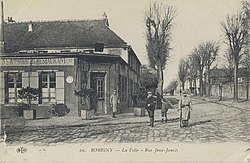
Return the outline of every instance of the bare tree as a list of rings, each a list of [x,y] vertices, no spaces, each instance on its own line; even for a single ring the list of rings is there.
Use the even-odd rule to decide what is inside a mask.
[[[206,95],[209,96],[210,96],[210,88],[211,90],[210,83],[210,70],[213,63],[216,59],[216,58],[218,55],[219,46],[216,42],[212,41],[206,41],[208,42],[203,43],[201,47],[202,49],[201,54],[202,52],[205,56],[205,60],[206,74]]]
[[[170,56],[170,48],[171,34],[171,30],[173,25],[173,21],[175,17],[176,13],[174,8],[170,6],[169,7],[165,6],[164,7],[161,3],[155,2],[154,3],[150,5],[149,11],[147,11],[145,15],[146,29],[146,37],[147,41],[146,45],[147,53],[149,61],[151,67],[156,70],[158,79],[158,87],[157,89],[162,96],[163,93],[163,84],[164,82],[163,71]]]
[[[196,66],[198,71],[199,81],[199,95],[202,96],[203,94],[203,78],[204,68],[206,64],[206,58],[205,53],[204,55],[202,48],[203,50],[202,44],[199,44],[197,48],[194,49],[191,55],[192,55],[192,59],[194,60],[193,63],[195,63]]]
[[[223,56],[224,63],[223,67],[224,71],[227,76],[228,77],[227,82],[231,82],[233,81],[234,71],[234,67],[232,53],[229,47],[225,52]]]
[[[187,63],[188,75],[193,84],[194,88],[194,94],[197,95],[197,89],[196,82],[198,75],[198,66],[195,59],[193,55],[190,55],[187,60]]]
[[[187,65],[188,67],[186,59],[181,59],[178,66],[178,75],[180,82],[181,80],[181,85],[183,91],[185,88],[185,82],[187,78]]]
[[[225,37],[226,43],[229,47],[232,53],[232,55],[234,66],[234,100],[238,102],[238,68],[243,54],[242,51],[247,44],[248,43],[249,21],[249,15],[248,15],[243,11],[244,12],[239,12],[235,15],[229,16],[228,15],[226,21],[221,23],[221,24],[223,28],[223,32]],[[249,4],[247,1],[246,3]],[[245,7],[249,7],[249,5],[248,6]]]
[[[246,76],[247,74],[246,79],[246,91],[247,89],[246,95],[246,99],[249,100],[249,90],[250,74],[250,55],[249,48],[246,48],[244,54],[246,55],[244,55],[242,60],[241,63],[243,66],[243,67],[247,68],[248,72],[247,70],[248,74],[247,72]]]
[[[241,63],[243,66],[243,67],[247,68],[248,72],[246,75],[247,75],[246,86],[246,91],[247,89],[246,95],[246,99],[249,100],[249,90],[250,74],[250,70],[249,72],[250,66],[250,35],[249,31],[250,25],[250,2],[248,1],[243,1],[242,4],[242,11],[244,15],[244,22],[248,28],[248,32],[246,37],[247,41],[247,45],[244,48],[244,53],[243,58]]]

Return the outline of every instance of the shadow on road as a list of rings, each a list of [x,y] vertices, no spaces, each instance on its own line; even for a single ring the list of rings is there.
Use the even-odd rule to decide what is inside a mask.
[[[190,124],[189,123],[189,127],[200,125],[207,123],[212,122],[211,120],[207,120],[205,121],[201,121]]]

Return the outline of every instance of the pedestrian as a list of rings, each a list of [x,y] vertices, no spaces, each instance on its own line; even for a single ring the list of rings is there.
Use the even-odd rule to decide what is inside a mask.
[[[161,94],[157,92],[156,99],[157,102],[156,107],[157,109],[161,109],[162,107],[162,98],[164,98],[160,95]]]
[[[162,100],[162,106],[161,111],[162,121],[163,123],[165,117],[165,121],[167,124],[167,115],[168,109],[172,108],[173,107],[171,103],[171,102],[164,98]]]
[[[154,112],[156,105],[156,99],[157,98],[153,97],[152,92],[148,92],[148,95],[146,100],[146,104],[145,108],[147,109],[150,123],[149,126],[154,127]]]
[[[117,94],[117,90],[115,88],[113,92],[113,93],[110,98],[110,102],[112,109],[113,114],[112,115],[113,118],[116,118],[116,114],[118,109],[119,99]]]
[[[188,122],[190,118],[190,111],[192,110],[191,101],[189,97],[187,96],[187,92],[183,91],[183,96],[179,101],[179,109],[181,114],[180,115],[180,124],[181,128],[182,126],[186,127],[188,124]]]
[[[137,106],[137,96],[134,92],[134,95],[132,97],[132,102],[133,102],[132,106],[135,107]]]

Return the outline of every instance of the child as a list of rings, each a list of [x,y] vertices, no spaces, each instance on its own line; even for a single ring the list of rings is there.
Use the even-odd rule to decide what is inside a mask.
[[[162,106],[161,110],[162,122],[164,121],[164,116],[165,118],[165,122],[167,122],[167,115],[168,109],[173,107],[171,103],[169,103],[171,102],[166,99],[162,98]]]

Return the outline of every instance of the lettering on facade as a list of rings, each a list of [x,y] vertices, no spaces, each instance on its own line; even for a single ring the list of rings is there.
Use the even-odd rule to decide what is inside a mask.
[[[3,66],[35,66],[40,66],[57,65],[74,65],[74,58],[54,58],[36,59],[22,59],[18,58],[8,59],[2,59],[4,58],[0,59],[0,64]]]

